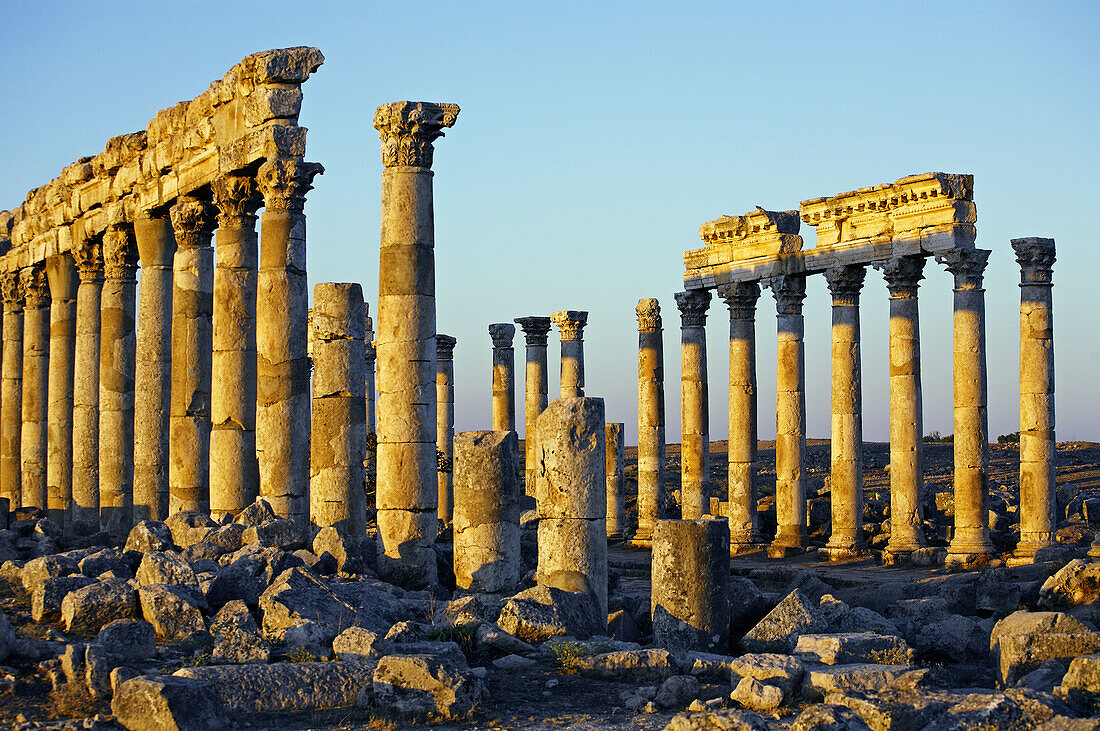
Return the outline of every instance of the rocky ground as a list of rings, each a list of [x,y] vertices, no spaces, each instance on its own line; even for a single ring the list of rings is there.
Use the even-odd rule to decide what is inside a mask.
[[[408,592],[374,577],[370,541],[358,551],[331,528],[308,537],[258,502],[225,526],[196,513],[180,513],[165,523],[142,522],[122,543],[101,535],[73,542],[33,510],[13,513],[0,539],[0,725],[16,728],[407,728],[430,723],[437,728],[707,729],[841,729],[1100,728],[1100,564],[1086,555],[1100,517],[1100,444],[1058,445],[1059,545],[1042,553],[1034,565],[1008,567],[1002,555],[968,572],[937,567],[951,533],[951,445],[927,444],[925,506],[928,566],[878,566],[877,555],[841,564],[818,561],[816,553],[775,561],[756,554],[731,559],[731,644],[712,654],[654,647],[649,612],[649,553],[623,544],[611,546],[610,619],[606,635],[587,595],[531,586],[513,597],[457,596],[450,587]],[[1009,552],[1017,540],[1017,453],[1012,447],[992,450],[990,519],[997,548]],[[887,445],[865,445],[867,539],[879,549],[889,528]],[[807,457],[812,542],[822,546],[828,534],[828,444],[811,441]],[[761,443],[762,527],[773,530],[774,458],[769,444]],[[724,490],[725,445],[712,446],[712,495],[720,512]],[[531,570],[536,556],[534,521],[526,515],[522,557]],[[678,452],[669,448],[669,511],[676,511]],[[446,532],[439,546],[441,569],[449,560]],[[628,495],[637,470],[628,451]]]

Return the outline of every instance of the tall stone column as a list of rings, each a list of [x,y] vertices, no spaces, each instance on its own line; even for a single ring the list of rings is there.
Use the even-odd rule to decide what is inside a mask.
[[[730,574],[728,538],[730,531],[724,519],[660,520],[654,532],[651,568],[651,614],[653,622],[654,644],[675,653],[683,653],[695,651],[725,653],[729,645],[730,615],[729,594]]]
[[[433,142],[455,123],[460,108],[452,104],[396,102],[378,108],[373,122],[382,139],[382,216],[377,349],[379,362],[378,441],[378,525],[382,551],[378,558],[381,575],[411,588],[434,584],[437,576],[434,543],[437,531],[438,485],[436,451],[437,410],[436,393],[436,315],[434,261],[434,221],[432,180]]]
[[[626,538],[628,531],[625,503],[624,465],[625,461],[625,449],[624,424],[608,422],[605,426],[606,462],[606,522],[607,538],[616,540]]]
[[[547,317],[530,316],[516,319],[524,333],[526,346],[525,399],[525,435],[524,439],[525,459],[525,490],[527,495],[535,495],[535,471],[537,466],[536,427],[537,418],[546,407],[548,402],[548,358],[547,353],[548,335],[552,321]]]
[[[219,376],[211,382],[210,407],[210,509],[213,517],[236,513],[254,502],[259,493],[259,482],[255,430],[256,398],[256,308],[258,268],[258,253],[255,212],[261,202],[253,176],[229,175],[215,181],[212,187],[217,214],[216,265],[213,276],[212,372]]]
[[[459,467],[459,475],[455,482],[453,565],[457,586],[469,592],[505,593],[514,591],[520,582],[522,569],[520,538],[520,487],[518,481],[518,441],[514,431],[460,432],[455,441],[455,459]]]
[[[583,397],[585,381],[584,375],[583,330],[587,323],[588,311],[561,311],[551,315],[552,322],[559,328],[561,355],[560,388],[561,398],[570,398]]]
[[[16,271],[5,274],[0,281],[3,298],[3,350],[1,367],[2,373],[2,390],[0,394],[0,497],[9,498],[11,508],[20,506],[22,498],[21,452],[24,298],[20,273]]]
[[[100,241],[93,238],[72,249],[81,281],[77,290],[74,370],[73,413],[72,523],[75,531],[83,536],[98,532],[100,523],[99,472],[99,407],[101,332],[101,297],[103,285],[103,265]]]
[[[681,449],[681,503],[683,519],[699,519],[706,513],[706,487],[709,465],[709,396],[707,366],[705,320],[711,297],[710,290],[694,290],[674,294],[681,316],[681,424],[682,428]]]
[[[256,447],[259,471],[259,492],[281,517],[292,518],[304,526],[308,518],[310,408],[307,310],[305,194],[310,190],[313,178],[324,171],[320,164],[302,162],[301,158],[271,158],[260,167],[257,178],[264,200],[261,227],[256,326],[257,350]]]
[[[862,405],[859,311],[859,296],[867,269],[861,265],[838,265],[826,271],[825,275],[832,298],[832,388],[831,481],[831,534],[825,550],[831,559],[848,558],[866,550],[863,534]]]
[[[110,226],[104,234],[103,251],[105,280],[101,297],[101,323],[99,433],[100,509],[101,528],[115,536],[126,535],[132,523],[135,423],[134,419],[135,357],[136,338],[135,327],[135,277],[138,259],[133,230],[129,224],[117,223]]]
[[[1057,526],[1057,502],[1055,492],[1055,418],[1052,271],[1056,256],[1054,239],[1046,238],[1021,238],[1011,242],[1021,269],[1020,348],[1020,509],[1020,540],[1014,556],[1019,559],[1032,559],[1039,548],[1054,545]]]
[[[67,254],[58,254],[45,261],[51,299],[48,392],[47,497],[49,515],[59,525],[67,530],[70,525],[72,494],[73,442],[73,408],[76,302],[78,279],[73,258]]]
[[[366,317],[367,329],[364,341],[365,371],[365,414],[367,437],[364,465],[367,487],[367,508],[373,510],[375,505],[377,440],[376,411],[376,353],[374,343],[373,322],[371,318]]]
[[[918,304],[918,285],[923,276],[924,256],[900,256],[880,264],[890,293],[889,359],[890,393],[890,537],[885,550],[888,557],[908,553],[926,545],[922,527],[922,512],[920,496],[923,483],[923,461],[922,457],[923,421]]]
[[[662,321],[658,299],[640,299],[636,307],[639,335],[638,368],[638,466],[637,525],[634,543],[647,546],[651,540],[653,529],[660,516],[660,508],[663,498],[663,481],[665,458],[665,416]]]
[[[454,390],[453,351],[457,341],[454,337],[437,333],[436,338],[437,370],[436,375],[437,419],[437,436],[436,449],[443,454],[445,465],[438,472],[438,514],[440,519],[449,524],[452,520],[454,504]]]
[[[516,427],[515,406],[515,370],[513,341],[516,327],[510,323],[489,324],[489,330],[493,345],[492,408],[492,422],[494,431],[514,431]]]
[[[137,216],[133,226],[141,265],[141,280],[139,288],[135,382],[135,423],[142,427],[135,430],[134,461],[134,520],[163,520],[168,517],[169,491],[169,461],[172,364],[173,263],[176,246],[169,215],[146,213]]]
[[[758,432],[758,412],[756,366],[755,310],[760,294],[759,282],[736,282],[719,289],[719,294],[725,301],[730,313],[728,482],[730,549],[734,555],[756,550],[764,540],[759,528],[756,481]]]
[[[954,275],[954,435],[953,439],[955,523],[953,537],[948,550],[949,563],[965,563],[981,559],[994,551],[988,532],[988,435],[986,365],[985,309],[983,276],[990,250],[954,250],[936,257]]]
[[[46,509],[48,504],[46,471],[48,430],[48,376],[50,345],[50,295],[44,265],[36,264],[22,270],[21,275],[25,299],[23,345],[23,376],[21,448],[22,506]]]
[[[781,557],[802,551],[805,544],[807,523],[805,485],[803,471],[806,436],[804,325],[802,307],[806,292],[806,277],[798,275],[782,275],[767,281],[776,302],[777,317],[777,416],[775,456],[776,464],[776,507],[777,533],[767,552],[770,557]]]
[[[210,509],[209,483],[210,463],[212,320],[214,273],[214,251],[210,244],[213,223],[210,205],[196,198],[179,198],[170,211],[177,247],[173,264],[172,350],[172,380],[170,418],[169,475],[169,513],[190,510],[208,513]]]

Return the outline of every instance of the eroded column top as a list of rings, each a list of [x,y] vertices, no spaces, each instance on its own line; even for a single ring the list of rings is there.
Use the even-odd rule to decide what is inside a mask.
[[[777,308],[777,315],[800,315],[802,311],[802,305],[806,295],[806,277],[802,275],[781,275],[763,281],[764,285],[771,289]]]
[[[736,282],[718,287],[719,296],[724,300],[729,310],[731,319],[748,320],[754,319],[756,305],[761,292],[759,283],[754,281]]]
[[[579,341],[583,339],[583,328],[587,325],[588,311],[559,311],[551,315],[551,321],[559,328],[561,341]]]
[[[512,348],[516,329],[514,324],[509,323],[495,323],[488,326],[489,333],[492,340],[494,349]]]
[[[373,123],[382,140],[381,153],[383,165],[388,168],[406,166],[430,169],[433,163],[434,141],[444,135],[443,129],[454,125],[460,110],[459,105],[447,103],[399,101],[381,105],[376,111]]]
[[[659,302],[656,298],[645,298],[638,301],[636,308],[636,313],[638,321],[638,327],[640,332],[660,332],[663,328],[663,324]]]
[[[208,203],[197,198],[187,196],[179,198],[170,211],[171,221],[178,250],[183,250],[208,246],[214,223],[212,207]]]
[[[305,194],[311,190],[314,177],[324,173],[324,167],[320,163],[306,162],[300,158],[288,157],[271,157],[259,167],[256,180],[264,200],[264,207],[270,211],[281,212],[300,212],[304,210]]]
[[[552,324],[550,317],[536,316],[526,316],[528,317],[517,318],[513,321],[522,328],[527,346],[547,346],[548,334]]]
[[[255,213],[263,203],[263,197],[259,194],[257,182],[253,176],[238,174],[230,174],[213,181],[211,185],[214,205],[217,210],[217,223],[220,228],[251,228],[255,223]]]
[[[24,298],[22,285],[19,271],[5,273],[0,279],[0,296],[2,294],[4,310],[8,312],[20,312],[23,308]]]
[[[44,263],[37,263],[21,270],[20,278],[26,309],[38,309],[48,306],[50,302],[50,293]]]
[[[856,305],[865,279],[866,267],[862,265],[837,265],[827,269],[824,273],[834,305]]]
[[[437,361],[448,361],[453,360],[453,351],[457,342],[456,338],[449,335],[437,333],[435,337],[436,345]]]
[[[1016,253],[1016,259],[1021,268],[1021,285],[1037,284],[1052,285],[1053,265],[1056,259],[1055,240],[1051,238],[1028,237],[1010,240],[1012,247]]]
[[[920,281],[924,278],[923,271],[925,263],[925,257],[921,256],[907,255],[877,262],[873,265],[882,272],[888,288],[891,299],[915,299]]]
[[[80,245],[73,248],[72,252],[79,276],[81,282],[95,282],[103,279],[103,270],[102,247],[100,241],[96,238],[87,238]]]
[[[704,327],[711,299],[711,294],[709,290],[692,290],[681,292],[677,292],[674,296],[677,306],[680,310],[682,327]]]
[[[982,289],[984,273],[991,250],[975,249],[971,250],[955,250],[936,256],[937,263],[943,264],[954,277],[954,290],[959,291],[977,291]]]
[[[102,252],[104,264],[104,272],[106,280],[132,280],[136,272],[138,263],[138,255],[132,227],[127,224],[112,224],[103,235],[103,243]]]

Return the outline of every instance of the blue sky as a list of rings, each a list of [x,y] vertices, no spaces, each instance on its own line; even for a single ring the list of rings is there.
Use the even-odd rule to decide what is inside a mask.
[[[1100,303],[1092,269],[1100,160],[1100,5],[1093,2],[753,3],[632,3],[5,2],[0,96],[5,102],[0,208],[13,208],[77,157],[99,153],[110,136],[143,129],[157,110],[196,96],[246,54],[269,48],[314,44],[328,60],[306,84],[301,124],[309,128],[308,157],[327,167],[308,199],[310,281],[359,280],[373,308],[377,291],[381,162],[372,117],[377,105],[402,98],[457,102],[463,113],[435,150],[438,329],[456,336],[456,428],[481,430],[490,424],[491,348],[487,324],[566,308],[591,311],[586,340],[588,394],[606,398],[609,420],[626,422],[630,441],[636,433],[636,300],[656,296],[665,310],[669,441],[679,441],[679,318],[671,295],[681,287],[682,251],[697,247],[700,222],[754,208],[795,209],[801,201],[933,170],[974,173],[980,246],[994,250],[987,273],[990,427],[992,436],[1018,429],[1018,272],[1008,239],[1027,235],[1057,239],[1055,306],[1058,438],[1100,440],[1100,394],[1092,371],[1100,356],[1095,316]],[[951,276],[931,263],[921,296],[926,431],[951,432]],[[879,272],[869,272],[862,300],[865,436],[883,441],[888,435],[887,293]],[[814,277],[806,303],[807,395],[810,436],[829,436],[829,300],[823,279]],[[727,311],[716,301],[708,325],[712,436],[726,436]],[[774,435],[775,306],[765,294],[758,315],[761,437]],[[557,365],[551,360],[551,394],[557,390]]]

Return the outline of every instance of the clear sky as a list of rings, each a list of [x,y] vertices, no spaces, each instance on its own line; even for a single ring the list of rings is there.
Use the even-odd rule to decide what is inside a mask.
[[[372,117],[378,104],[401,99],[456,102],[463,108],[457,124],[435,148],[438,329],[456,337],[456,429],[485,429],[490,425],[491,348],[487,324],[564,309],[590,310],[585,339],[587,393],[606,398],[608,420],[626,422],[629,441],[636,439],[636,300],[657,296],[665,312],[669,442],[679,435],[679,317],[671,295],[682,287],[682,251],[697,247],[700,222],[754,208],[795,209],[801,201],[933,170],[974,173],[980,246],[994,250],[987,273],[990,435],[1018,430],[1018,270],[1008,240],[1018,236],[1056,238],[1055,304],[1058,438],[1100,440],[1100,394],[1093,371],[1100,359],[1094,220],[1100,189],[1100,4],[1095,2],[547,3],[369,2],[1,2],[6,36],[0,47],[0,97],[4,102],[0,209],[12,208],[79,156],[98,154],[110,136],[143,129],[158,110],[197,95],[249,52],[296,45],[319,46],[327,61],[306,84],[301,124],[309,128],[307,157],[327,167],[307,201],[310,282],[359,280],[373,309],[377,293],[381,162]],[[926,431],[951,432],[951,277],[933,262],[921,290]],[[865,437],[883,440],[888,436],[887,292],[879,273],[871,271],[862,298]],[[809,434],[829,436],[829,297],[822,277],[813,277],[805,307]],[[716,299],[708,325],[712,437],[725,438],[728,313]],[[774,436],[775,306],[765,293],[758,314],[761,438]],[[551,340],[551,396],[557,392],[556,337]],[[522,336],[517,334],[517,368],[522,375]],[[807,248],[815,243],[812,227],[802,226]]]

